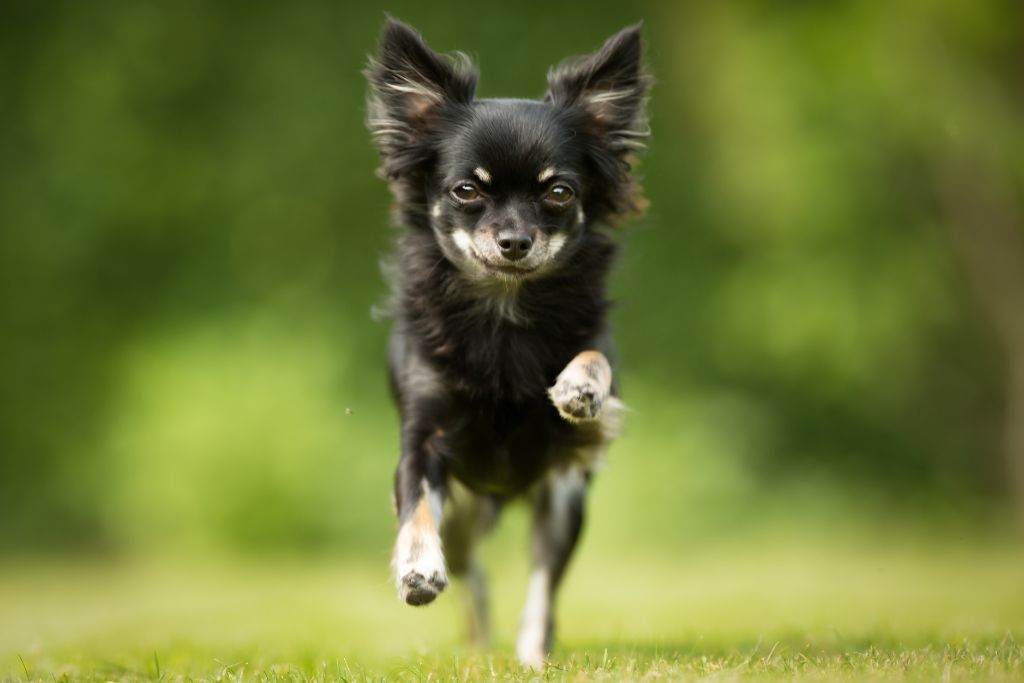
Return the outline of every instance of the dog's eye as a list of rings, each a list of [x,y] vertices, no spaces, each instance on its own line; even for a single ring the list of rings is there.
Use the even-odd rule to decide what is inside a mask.
[[[480,193],[477,187],[473,184],[469,182],[462,182],[454,187],[450,193],[458,200],[462,202],[470,202],[480,198]]]
[[[566,205],[573,199],[574,195],[572,189],[565,185],[554,185],[549,188],[544,197],[545,201],[553,205],[562,206]]]

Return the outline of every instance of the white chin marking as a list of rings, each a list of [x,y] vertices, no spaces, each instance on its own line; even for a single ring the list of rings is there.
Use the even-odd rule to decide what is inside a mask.
[[[465,254],[470,257],[473,257],[472,242],[472,238],[466,230],[462,229],[456,229],[452,234],[452,238],[458,248]]]
[[[548,247],[550,258],[556,256],[564,246],[567,238],[563,235],[557,234],[550,238]]]
[[[538,182],[544,182],[555,175],[555,169],[552,167],[546,167],[538,176]]]
[[[488,184],[491,183],[491,175],[487,170],[482,167],[476,167],[473,172],[476,177],[483,182]]]

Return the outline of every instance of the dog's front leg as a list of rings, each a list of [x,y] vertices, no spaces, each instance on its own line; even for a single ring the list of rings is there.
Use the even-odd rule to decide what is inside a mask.
[[[577,354],[559,374],[554,384],[549,390],[549,396],[563,418],[571,422],[590,421],[598,419],[610,396],[612,383],[612,370],[609,362],[602,352],[594,350],[588,350]]]
[[[395,498],[400,525],[393,558],[393,563],[399,597],[408,604],[417,606],[431,603],[448,583],[440,533],[441,518],[444,499],[445,475],[440,461],[429,449],[430,429],[417,421],[403,425],[403,440],[402,456],[395,475]]]

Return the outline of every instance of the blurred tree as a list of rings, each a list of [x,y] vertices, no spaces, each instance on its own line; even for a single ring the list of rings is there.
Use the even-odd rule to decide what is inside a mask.
[[[0,547],[121,547],[195,535],[244,547],[363,544],[391,522],[380,497],[394,462],[394,417],[382,387],[385,328],[367,314],[386,294],[376,261],[388,250],[387,195],[362,123],[364,86],[360,72],[383,19],[383,7],[331,4],[102,2],[5,3],[0,10],[0,496]],[[481,95],[539,96],[548,65],[643,17],[657,85],[652,98],[654,138],[642,169],[652,206],[649,217],[626,230],[624,258],[614,286],[627,398],[665,432],[644,435],[632,458],[665,481],[728,479],[726,471],[750,473],[737,487],[736,504],[758,505],[789,481],[813,481],[823,497],[872,495],[881,512],[949,507],[995,510],[1010,496],[1024,502],[1024,225],[1023,5],[1015,0],[795,3],[591,3],[584,15],[569,1],[487,6],[461,1],[448,12],[402,0],[387,9],[415,24],[439,50],[465,49],[482,63]],[[664,501],[645,494],[659,485],[649,482],[624,502],[653,517]],[[679,440],[671,430],[701,405],[700,438]]]
[[[951,237],[966,271],[999,339],[1007,370],[1003,438],[1006,480],[1016,503],[1018,513],[1024,521],[1024,235],[1019,204],[1007,185],[1005,175],[984,161],[954,153],[936,158],[937,190],[945,210]]]

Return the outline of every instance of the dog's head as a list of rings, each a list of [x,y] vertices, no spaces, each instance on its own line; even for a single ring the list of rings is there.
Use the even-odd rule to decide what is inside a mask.
[[[433,52],[416,32],[396,20],[386,22],[378,52],[366,71],[370,84],[367,122],[383,158],[382,172],[391,182],[403,221],[413,227],[432,231],[445,256],[475,281],[515,281],[549,273],[570,256],[589,227],[641,209],[643,201],[631,173],[632,154],[641,149],[648,132],[644,107],[649,80],[643,69],[639,25],[622,30],[591,55],[570,59],[548,72],[548,90],[543,100],[475,99],[477,72],[465,56],[445,57]]]

